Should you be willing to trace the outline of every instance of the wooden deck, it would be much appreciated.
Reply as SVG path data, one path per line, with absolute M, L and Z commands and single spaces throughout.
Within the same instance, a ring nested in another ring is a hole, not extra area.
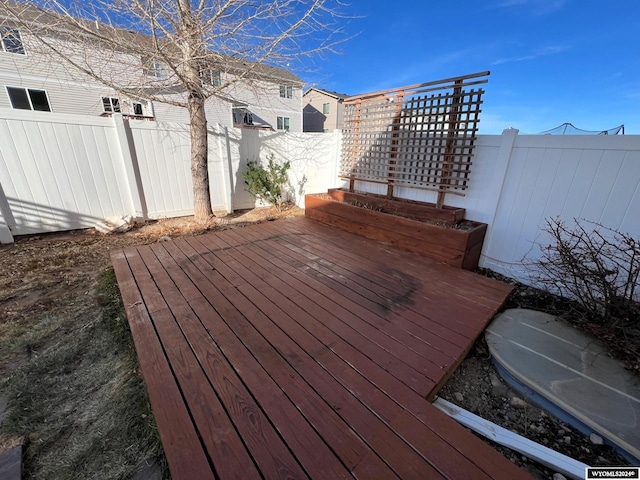
M 455 268 L 437 264 L 301 217 L 112 252 L 112 259 L 156 421 L 174 480 L 277 478 L 362 479 L 421 478 L 523 478 L 524 473 L 482 441 L 432 406 L 428 400 L 456 367 L 511 290 L 507 285 Z

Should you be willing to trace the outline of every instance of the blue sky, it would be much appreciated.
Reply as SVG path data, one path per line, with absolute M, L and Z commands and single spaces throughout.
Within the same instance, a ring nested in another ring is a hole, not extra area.
M 311 71 L 300 75 L 310 85 L 349 94 L 363 93 L 487 70 L 491 71 L 480 124 L 480 134 L 500 133 L 507 127 L 517 128 L 523 133 L 538 133 L 567 122 L 586 130 L 602 130 L 625 124 L 626 134 L 640 134 L 640 1 L 636 0 L 431 0 L 353 0 L 343 11 L 354 18 L 348 19 L 347 32 L 358 35 L 340 45 L 341 55 L 326 54 Z

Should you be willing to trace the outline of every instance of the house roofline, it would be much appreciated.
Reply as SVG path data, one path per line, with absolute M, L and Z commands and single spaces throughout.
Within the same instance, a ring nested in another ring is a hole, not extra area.
M 344 100 L 344 99 L 349 97 L 349 95 L 317 88 L 315 87 L 310 87 L 307 91 L 303 93 L 303 97 L 313 90 L 339 100 Z

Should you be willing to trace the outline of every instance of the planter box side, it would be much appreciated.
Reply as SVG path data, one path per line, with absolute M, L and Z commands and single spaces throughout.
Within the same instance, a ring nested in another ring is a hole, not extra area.
M 350 205 L 331 200 L 309 195 L 305 198 L 306 206 L 305 215 L 320 222 L 385 243 L 393 245 L 403 250 L 408 251 L 461 268 L 473 269 L 472 260 L 467 260 L 466 256 L 470 234 L 475 230 L 467 231 L 451 229 L 432 225 Z
M 442 208 L 436 208 L 435 204 L 404 199 L 391 199 L 381 195 L 351 192 L 341 189 L 329 189 L 328 195 L 341 202 L 352 203 L 356 202 L 363 205 L 380 208 L 386 213 L 408 217 L 420 220 L 436 222 L 443 222 L 449 224 L 455 224 L 463 220 L 465 213 L 465 209 L 461 208 L 446 206 Z

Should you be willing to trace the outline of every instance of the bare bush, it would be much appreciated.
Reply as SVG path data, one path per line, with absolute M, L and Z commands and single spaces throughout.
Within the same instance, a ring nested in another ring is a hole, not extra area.
M 640 275 L 640 240 L 634 238 L 629 235 L 590 221 L 574 219 L 575 226 L 569 227 L 559 218 L 547 219 L 544 230 L 552 239 L 548 245 L 540 245 L 542 255 L 531 264 L 533 269 L 533 278 L 536 284 L 546 290 L 576 301 L 584 308 L 592 319 L 611 326 L 636 331 L 640 320 L 640 305 L 637 300 L 638 282 Z

